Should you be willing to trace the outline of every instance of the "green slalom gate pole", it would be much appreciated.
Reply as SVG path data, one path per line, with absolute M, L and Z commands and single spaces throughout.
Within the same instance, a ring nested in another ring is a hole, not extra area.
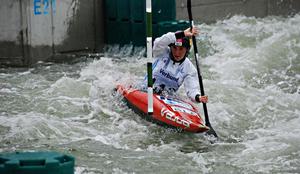
M 153 113 L 153 89 L 152 70 L 152 56 L 153 58 L 152 51 L 152 4 L 151 0 L 146 0 L 146 31 L 147 39 L 146 37 L 147 43 L 147 57 L 149 61 L 147 64 L 147 68 L 148 84 L 147 95 L 148 93 L 148 115 L 152 115 Z

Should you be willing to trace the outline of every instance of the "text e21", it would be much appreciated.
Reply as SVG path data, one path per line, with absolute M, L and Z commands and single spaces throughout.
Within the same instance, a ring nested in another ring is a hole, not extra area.
M 42 14 L 46 15 L 50 13 L 51 12 L 51 8 L 52 8 L 52 12 L 55 13 L 56 9 L 56 0 L 33 0 L 34 10 L 34 15 L 42 15 Z

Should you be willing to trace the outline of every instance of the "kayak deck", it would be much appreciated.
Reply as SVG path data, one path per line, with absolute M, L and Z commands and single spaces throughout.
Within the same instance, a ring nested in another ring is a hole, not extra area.
M 209 127 L 205 126 L 205 124 L 203 120 L 198 112 L 196 107 L 192 103 L 178 99 L 171 98 L 162 96 L 161 95 L 153 94 L 153 114 L 148 116 L 147 109 L 147 93 L 130 87 L 128 88 L 121 85 L 117 85 L 117 92 L 121 94 L 124 98 L 130 108 L 143 117 L 147 120 L 158 124 L 164 126 L 168 127 L 173 128 L 179 131 L 184 131 L 198 133 L 209 131 Z

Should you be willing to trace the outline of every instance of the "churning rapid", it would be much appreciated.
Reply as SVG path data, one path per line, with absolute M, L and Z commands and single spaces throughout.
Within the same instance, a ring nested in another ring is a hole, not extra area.
M 6 152 L 30 150 L 52 150 L 71 154 L 76 157 L 76 174 L 111 173 L 271 173 L 299 173 L 300 169 L 300 52 L 300 14 L 289 18 L 269 17 L 260 19 L 241 16 L 236 16 L 210 25 L 202 24 L 198 26 L 202 33 L 197 39 L 199 48 L 201 69 L 204 80 L 205 92 L 209 96 L 208 111 L 211 123 L 220 138 L 219 142 L 212 144 L 202 134 L 178 133 L 164 128 L 143 119 L 128 108 L 119 95 L 113 96 L 113 88 L 118 84 L 136 84 L 142 80 L 146 71 L 147 58 L 143 58 L 144 50 L 136 50 L 132 57 L 131 48 L 108 47 L 104 56 L 98 56 L 94 59 L 87 57 L 81 57 L 70 63 L 40 63 L 29 69 L 16 69 L 10 68 L 0 69 L 0 152 Z M 180 88 L 180 95 L 185 97 L 184 90 Z M 190 59 L 194 59 L 191 52 Z M 200 109 L 203 105 L 197 104 Z

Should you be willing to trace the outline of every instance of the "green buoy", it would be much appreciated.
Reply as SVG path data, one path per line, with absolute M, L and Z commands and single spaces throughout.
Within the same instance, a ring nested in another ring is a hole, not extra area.
M 13 153 L 0 153 L 0 174 L 74 174 L 75 158 L 69 155 L 62 154 L 57 152 L 17 152 Z

